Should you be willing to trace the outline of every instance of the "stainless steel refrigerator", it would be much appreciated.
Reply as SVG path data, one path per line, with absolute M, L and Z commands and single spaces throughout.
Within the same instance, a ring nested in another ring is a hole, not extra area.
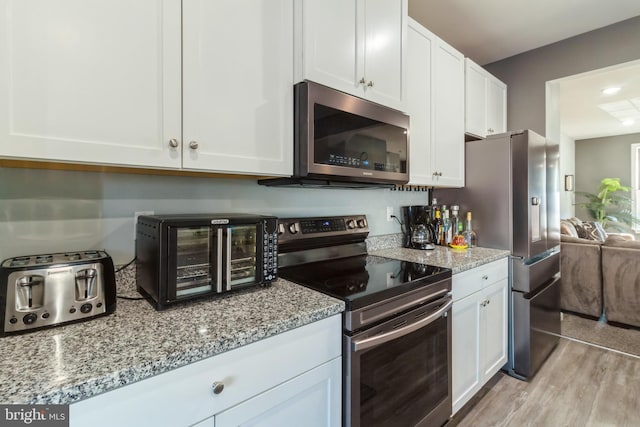
M 499 134 L 465 144 L 466 175 L 464 189 L 434 192 L 439 201 L 458 202 L 463 213 L 470 209 L 473 213 L 472 225 L 478 236 L 478 246 L 510 250 L 509 359 L 506 369 L 511 375 L 523 379 L 532 377 L 558 344 L 560 328 L 559 289 L 561 281 L 560 273 L 559 162 L 559 146 L 530 130 L 524 130 Z

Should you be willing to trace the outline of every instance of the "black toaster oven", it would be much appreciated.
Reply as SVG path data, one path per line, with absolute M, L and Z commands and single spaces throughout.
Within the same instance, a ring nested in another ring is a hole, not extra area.
M 277 278 L 277 218 L 270 216 L 239 214 L 180 214 L 172 215 L 139 216 L 136 231 L 136 288 L 159 311 L 174 303 L 208 295 L 214 295 L 254 285 L 267 285 Z

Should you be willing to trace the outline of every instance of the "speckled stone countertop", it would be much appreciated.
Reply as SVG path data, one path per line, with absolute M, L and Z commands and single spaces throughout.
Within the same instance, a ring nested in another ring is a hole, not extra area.
M 370 251 L 370 254 L 413 262 L 451 268 L 453 275 L 508 256 L 510 252 L 507 250 L 502 250 L 478 247 L 462 250 L 457 250 L 445 247 L 438 246 L 433 250 L 422 250 L 403 248 L 390 248 Z
M 15 336 L 0 338 L 2 352 L 0 358 L 0 403 L 44 404 L 71 403 L 259 340 L 340 313 L 345 309 L 343 302 L 281 279 L 266 288 L 256 287 L 206 300 L 185 302 L 159 313 L 147 301 L 118 299 L 116 313 L 88 321 Z M 134 289 L 133 267 L 118 274 L 118 295 L 141 297 Z

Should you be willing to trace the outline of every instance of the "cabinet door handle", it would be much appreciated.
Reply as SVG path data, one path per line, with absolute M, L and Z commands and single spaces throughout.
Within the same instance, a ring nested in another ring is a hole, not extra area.
M 177 148 L 179 145 L 179 143 L 177 139 L 173 138 L 169 140 L 169 146 L 173 148 Z
M 224 389 L 224 383 L 222 382 L 217 381 L 212 384 L 212 390 L 214 394 L 221 394 Z
M 359 82 L 359 84 L 365 85 L 366 83 L 366 81 L 364 77 L 362 77 Z
M 198 143 L 197 141 L 192 141 L 189 143 L 189 147 L 194 150 L 198 149 L 199 144 Z
M 482 280 L 488 280 L 488 275 L 483 275 L 482 278 Z
M 368 87 L 373 87 L 374 83 L 373 81 L 369 81 L 367 84 Z

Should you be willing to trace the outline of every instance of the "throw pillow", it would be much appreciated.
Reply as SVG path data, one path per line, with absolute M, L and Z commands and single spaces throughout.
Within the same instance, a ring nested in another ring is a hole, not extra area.
M 600 223 L 591 221 L 592 222 L 582 222 L 582 229 L 585 235 L 584 238 L 601 242 L 605 241 L 607 236 L 605 231 Z
M 584 224 L 580 219 L 573 217 L 568 220 L 574 227 L 579 238 L 589 239 L 588 234 L 588 233 L 586 229 L 585 228 Z
M 562 235 L 565 235 L 573 237 L 578 237 L 578 235 L 576 229 L 572 223 L 568 220 L 567 220 L 562 219 L 560 223 L 560 230 Z

